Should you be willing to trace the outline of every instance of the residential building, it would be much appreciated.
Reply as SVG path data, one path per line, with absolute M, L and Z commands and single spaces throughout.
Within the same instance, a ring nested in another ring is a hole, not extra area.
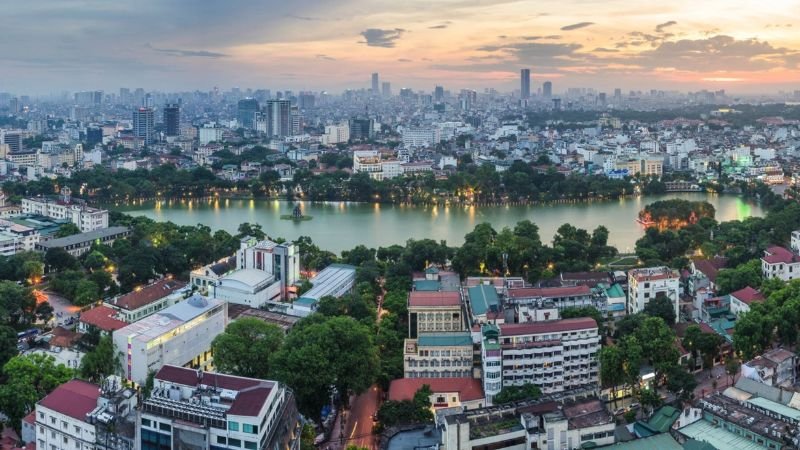
M 237 121 L 241 127 L 249 130 L 255 129 L 255 125 L 256 115 L 260 109 L 258 101 L 252 98 L 246 98 L 238 101 L 237 106 Z
M 394 401 L 413 400 L 415 394 L 424 384 L 431 388 L 432 394 L 429 399 L 434 409 L 449 408 L 462 408 L 466 410 L 482 408 L 485 402 L 480 379 L 460 377 L 462 378 L 403 378 L 394 380 L 389 384 L 388 399 Z
M 301 425 L 292 392 L 279 382 L 212 373 L 167 364 L 158 370 L 154 378 L 154 388 L 150 396 L 143 401 L 139 418 L 141 450 L 195 449 L 200 450 L 245 449 L 255 450 L 266 449 L 298 450 L 300 446 Z
M 495 287 L 487 284 L 479 284 L 479 285 L 466 288 L 467 297 L 466 295 L 467 302 L 473 323 L 486 323 L 489 321 L 496 323 L 504 321 L 500 304 L 499 296 Z
M 512 307 L 519 322 L 525 322 L 532 321 L 536 309 L 547 309 L 553 307 L 559 310 L 572 307 L 594 306 L 592 290 L 588 286 L 580 284 L 576 286 L 536 288 L 512 288 L 506 290 L 506 305 Z
M 186 283 L 167 277 L 146 286 L 136 289 L 132 292 L 114 297 L 114 298 L 104 302 L 104 305 L 116 311 L 117 318 L 129 324 L 135 322 L 176 303 L 184 299 L 190 291 L 186 289 Z
M 441 132 L 439 128 L 435 127 L 423 127 L 421 128 L 404 128 L 402 131 L 402 142 L 405 147 L 427 147 L 437 145 L 441 140 Z
M 473 341 L 469 331 L 457 332 L 422 333 L 415 339 L 406 339 L 404 345 L 404 378 L 456 378 L 473 376 Z
M 30 198 L 22 198 L 22 213 L 27 214 L 40 215 L 55 219 L 64 219 L 72 221 L 82 232 L 87 232 L 107 228 L 109 224 L 109 214 L 108 210 L 89 207 L 84 204 L 72 203 L 69 188 L 65 187 L 62 190 L 62 196 L 59 200 L 55 200 L 42 197 Z
M 211 124 L 207 124 L 202 127 L 198 127 L 198 139 L 200 145 L 206 145 L 212 142 L 221 142 L 223 139 L 224 129 Z
M 309 280 L 313 287 L 301 295 L 298 299 L 293 302 L 292 308 L 293 312 L 301 316 L 305 316 L 310 314 L 316 310 L 320 299 L 330 296 L 338 298 L 352 292 L 354 288 L 356 276 L 356 267 L 344 264 L 331 264 L 325 268 Z
M 545 393 L 560 392 L 566 390 L 597 385 L 599 380 L 599 370 L 597 356 L 600 346 L 600 339 L 597 322 L 590 318 L 575 318 L 526 323 L 494 325 L 486 325 L 482 327 L 483 340 L 482 359 L 484 378 L 484 390 L 489 400 L 506 386 L 520 386 L 526 384 L 535 384 Z M 501 376 L 502 386 L 496 380 L 498 372 Z
M 118 377 L 110 377 L 102 386 L 76 379 L 60 385 L 36 404 L 35 409 L 36 448 L 44 450 L 79 450 L 84 449 L 111 450 L 135 450 L 135 409 L 137 405 L 137 397 L 132 389 L 124 387 Z
M 791 388 L 797 379 L 798 365 L 799 360 L 796 354 L 782 348 L 778 348 L 769 351 L 743 364 L 741 368 L 741 372 L 742 376 L 758 381 L 769 386 L 781 386 Z M 800 410 L 797 415 L 800 417 Z
M 409 338 L 416 338 L 423 333 L 448 331 L 452 332 L 464 330 L 464 321 L 461 296 L 460 292 L 447 291 L 441 292 L 411 291 L 408 296 Z
M 666 296 L 673 304 L 677 322 L 679 315 L 680 293 L 680 280 L 677 272 L 665 266 L 655 267 L 629 270 L 628 274 L 628 281 L 629 285 L 628 296 L 628 313 L 633 314 L 642 312 L 649 301 L 660 296 Z
M 110 334 L 129 325 L 118 318 L 117 310 L 104 305 L 99 305 L 80 313 L 80 315 L 77 327 L 80 332 L 85 333 L 89 332 L 92 328 L 98 329 L 101 333 Z
M 211 343 L 216 336 L 224 331 L 227 324 L 227 310 L 225 302 L 196 294 L 186 300 L 169 307 L 114 332 L 113 337 L 116 352 L 123 356 L 120 361 L 127 380 L 140 384 L 144 383 L 150 371 L 157 370 L 165 365 L 189 366 L 203 369 L 212 366 Z
M 750 312 L 750 305 L 754 303 L 763 302 L 765 299 L 761 292 L 747 285 L 746 287 L 729 294 L 730 300 L 730 312 L 738 316 L 745 312 Z
M 765 278 L 777 278 L 783 281 L 789 281 L 800 277 L 800 256 L 785 248 L 777 246 L 770 246 L 764 251 L 764 255 L 761 259 L 762 263 L 762 276 Z
M 37 243 L 35 247 L 37 251 L 46 252 L 50 249 L 55 248 L 62 248 L 72 255 L 78 257 L 88 252 L 93 244 L 100 243 L 111 246 L 115 240 L 129 236 L 131 233 L 130 229 L 126 227 L 110 227 L 108 228 L 100 229 L 60 238 L 53 239 Z
M 141 107 L 133 111 L 133 136 L 143 140 L 146 145 L 152 144 L 155 140 L 154 111 L 151 107 Z
M 520 74 L 521 82 L 520 87 L 521 99 L 525 100 L 530 98 L 530 80 L 531 82 L 530 73 L 530 69 L 521 69 Z
M 180 104 L 174 103 L 176 104 L 168 104 L 164 106 L 162 113 L 163 113 L 164 133 L 167 137 L 174 137 L 180 135 Z
M 291 123 L 290 119 L 291 109 L 291 104 L 289 100 L 268 100 L 265 106 L 265 110 L 267 125 L 267 133 L 268 137 L 281 138 L 291 135 Z
M 18 236 L 8 232 L 4 231 L 0 231 L 0 256 L 11 256 L 17 253 L 19 246 L 20 248 Z
M 350 129 L 349 124 L 345 123 L 346 124 L 330 125 L 325 126 L 325 133 L 322 138 L 322 144 L 327 145 L 333 145 L 341 143 L 348 143 L 350 136 Z

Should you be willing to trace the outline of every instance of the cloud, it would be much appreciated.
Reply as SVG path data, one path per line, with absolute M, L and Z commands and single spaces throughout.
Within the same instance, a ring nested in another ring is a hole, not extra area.
M 677 25 L 677 21 L 671 20 L 666 22 L 659 24 L 655 27 L 655 32 L 659 33 L 663 32 L 664 29 L 672 26 Z
M 331 61 L 336 61 L 336 58 L 323 54 L 317 54 L 316 57 L 317 59 L 321 59 Z
M 204 50 L 189 50 L 181 49 L 159 48 L 153 46 L 148 42 L 145 46 L 153 51 L 179 57 L 196 57 L 219 58 L 229 57 L 230 55 L 223 53 L 215 52 Z
M 395 42 L 401 38 L 406 31 L 402 28 L 388 29 L 384 29 L 370 28 L 360 33 L 365 40 L 359 42 L 370 46 L 387 48 L 391 48 L 395 47 Z
M 445 21 L 437 25 L 428 27 L 430 29 L 444 29 L 448 27 L 448 26 L 453 23 L 450 21 Z
M 580 22 L 573 24 L 561 27 L 562 32 L 563 31 L 569 31 L 583 28 L 588 27 L 594 25 L 594 22 Z
M 399 62 L 413 62 L 411 61 L 413 60 L 404 58 L 400 58 L 396 60 Z
M 510 72 L 510 64 L 536 67 L 540 69 L 553 70 L 565 67 L 572 67 L 586 64 L 591 60 L 596 59 L 590 54 L 577 52 L 582 48 L 582 44 L 570 43 L 517 42 L 506 45 L 490 45 L 481 47 L 476 50 L 494 54 L 491 58 L 479 56 L 470 59 L 477 62 L 481 59 L 502 59 L 483 64 L 461 64 L 449 65 L 445 64 L 432 66 L 435 69 L 470 72 Z
M 540 36 L 536 35 L 538 36 L 524 36 L 522 37 L 523 39 L 528 41 L 545 40 L 551 40 L 560 39 L 563 37 L 559 35 L 552 35 Z
M 284 17 L 305 21 L 318 21 L 322 20 L 322 19 L 314 17 L 298 15 L 294 14 L 288 14 Z
M 592 50 L 592 52 L 599 53 L 616 53 L 620 51 L 617 49 L 612 49 L 601 47 L 599 47 Z

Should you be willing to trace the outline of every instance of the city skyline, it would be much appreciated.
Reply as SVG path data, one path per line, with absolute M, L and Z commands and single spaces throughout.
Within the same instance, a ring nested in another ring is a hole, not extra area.
M 44 95 L 66 90 L 103 89 L 111 91 L 123 86 L 160 90 L 207 90 L 215 86 L 339 91 L 350 88 L 370 88 L 371 72 L 398 87 L 430 90 L 439 83 L 449 90 L 495 88 L 502 91 L 519 90 L 519 69 L 531 68 L 532 93 L 546 81 L 553 82 L 554 94 L 570 87 L 590 87 L 611 92 L 615 88 L 680 90 L 725 89 L 731 92 L 756 93 L 796 89 L 800 82 L 800 41 L 795 30 L 800 13 L 790 0 L 772 1 L 768 12 L 753 2 L 734 4 L 717 0 L 699 3 L 680 1 L 667 5 L 650 2 L 633 10 L 629 2 L 609 1 L 526 2 L 502 0 L 479 1 L 451 0 L 434 3 L 351 0 L 331 4 L 314 0 L 300 0 L 289 4 L 270 1 L 252 5 L 240 0 L 228 2 L 162 2 L 110 3 L 91 0 L 64 2 L 48 1 L 7 4 L 0 22 L 6 37 L 2 43 L 4 89 L 22 94 Z

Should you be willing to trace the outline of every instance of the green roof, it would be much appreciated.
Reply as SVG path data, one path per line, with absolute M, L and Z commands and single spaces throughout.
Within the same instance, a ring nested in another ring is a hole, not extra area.
M 418 336 L 418 346 L 470 346 L 473 344 L 470 332 L 457 332 L 453 333 L 423 333 Z
M 635 435 L 641 438 L 645 438 L 660 434 L 659 431 L 650 426 L 647 422 L 640 421 L 635 422 L 633 427 Z
M 681 445 L 668 433 L 663 433 L 648 438 L 638 439 L 622 443 L 618 443 L 614 445 L 605 448 L 620 450 L 683 450 Z
M 618 284 L 614 284 L 605 290 L 607 298 L 608 297 L 617 298 L 621 297 L 625 297 L 625 295 L 624 291 L 620 285 Z
M 428 274 L 437 274 L 439 273 L 439 269 L 438 268 L 434 266 L 431 266 L 426 269 L 425 268 L 425 273 Z
M 490 310 L 497 311 L 499 307 L 499 299 L 496 291 L 493 286 L 485 285 L 480 285 L 468 288 L 468 292 L 473 315 L 484 315 Z
M 315 298 L 301 297 L 294 301 L 294 304 L 304 306 L 309 306 L 309 307 L 318 302 Z
M 790 418 L 796 421 L 800 421 L 800 410 L 784 405 L 762 397 L 755 397 L 747 400 L 747 402 L 756 406 L 775 413 L 784 417 Z
M 414 280 L 413 282 L 415 290 L 420 291 L 440 291 L 440 282 L 436 280 Z
M 683 446 L 684 450 L 718 450 L 714 446 L 708 443 L 695 440 L 696 439 L 690 439 L 685 442 Z
M 680 429 L 680 433 L 690 438 L 705 442 L 720 450 L 757 450 L 766 449 L 767 447 L 727 430 L 722 426 L 716 425 L 704 420 L 700 420 Z
M 663 433 L 668 431 L 680 415 L 680 411 L 673 407 L 667 405 L 657 410 L 649 420 L 648 425 L 659 432 Z

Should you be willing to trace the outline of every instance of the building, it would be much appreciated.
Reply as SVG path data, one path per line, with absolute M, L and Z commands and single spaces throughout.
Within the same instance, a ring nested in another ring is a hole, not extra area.
M 425 385 L 430 386 L 432 393 L 430 400 L 433 409 L 448 408 L 463 408 L 467 410 L 483 407 L 485 402 L 480 380 L 473 378 L 404 378 L 394 380 L 389 384 L 388 399 L 394 401 L 413 400 L 415 393 Z
M 322 145 L 333 145 L 341 143 L 347 143 L 350 138 L 350 129 L 349 124 L 339 124 L 337 125 L 327 125 L 325 128 L 325 133 L 322 137 Z
M 252 98 L 246 98 L 238 101 L 237 106 L 237 121 L 242 128 L 249 129 L 255 129 L 256 114 L 259 113 L 259 104 L 257 100 Z
M 291 102 L 288 100 L 268 100 L 265 106 L 265 110 L 267 126 L 266 132 L 269 137 L 278 138 L 283 138 L 292 134 L 290 117 L 291 113 Z
M 552 82 L 548 81 L 547 81 L 543 83 L 542 90 L 542 94 L 545 99 L 550 99 L 552 96 Z
M 196 294 L 186 300 L 164 309 L 116 331 L 113 335 L 115 349 L 121 356 L 121 364 L 127 380 L 140 384 L 144 383 L 149 372 L 159 369 L 165 365 L 189 366 L 204 369 L 212 365 L 211 343 L 216 336 L 224 331 L 227 324 L 227 310 L 225 302 Z
M 749 312 L 751 304 L 765 301 L 764 296 L 757 290 L 747 285 L 746 287 L 729 294 L 730 302 L 730 312 L 738 316 L 745 312 Z
M 523 322 L 532 321 L 535 315 L 534 310 L 539 309 L 555 308 L 559 310 L 572 307 L 594 306 L 592 290 L 586 285 L 573 286 L 542 288 L 515 288 L 506 290 L 506 304 L 513 307 L 518 321 Z
M 762 263 L 762 276 L 765 278 L 777 278 L 783 281 L 789 281 L 800 277 L 800 256 L 787 249 L 777 246 L 770 246 L 764 251 L 764 255 L 761 259 Z
M 380 83 L 379 82 L 379 74 L 377 73 L 372 73 L 371 78 L 371 93 L 375 96 L 376 96 L 380 93 L 379 88 Z
M 381 93 L 384 98 L 389 98 L 392 96 L 391 87 L 391 83 L 389 82 L 384 82 L 386 81 L 382 82 L 382 89 Z
M 411 127 L 402 129 L 402 139 L 404 147 L 424 147 L 433 146 L 441 142 L 441 133 L 439 128 L 433 127 L 409 128 Z
M 141 107 L 133 111 L 133 136 L 137 138 L 142 139 L 146 146 L 147 145 L 151 144 L 155 141 L 154 113 L 153 109 L 148 107 Z
M 23 214 L 39 215 L 55 219 L 64 219 L 72 221 L 82 232 L 88 232 L 107 228 L 109 223 L 109 214 L 108 210 L 89 207 L 84 204 L 73 203 L 71 199 L 71 193 L 69 188 L 64 187 L 60 198 L 56 200 L 43 197 L 27 198 L 22 198 L 22 210 Z
M 599 379 L 599 366 L 597 355 L 600 348 L 600 339 L 597 322 L 590 318 L 573 318 L 529 323 L 493 325 L 483 325 L 481 329 L 482 335 L 482 360 L 484 379 L 484 390 L 489 400 L 507 386 L 519 386 L 527 384 L 534 384 L 540 388 L 543 393 L 552 393 L 572 389 L 597 386 Z
M 23 150 L 23 138 L 21 133 L 9 133 L 7 132 L 2 134 L 2 143 L 8 146 L 9 153 L 21 153 Z
M 351 118 L 349 121 L 349 136 L 352 141 L 363 141 L 373 139 L 375 135 L 374 130 L 375 124 L 373 119 L 365 118 Z
M 456 378 L 473 376 L 473 341 L 469 331 L 457 332 L 422 333 L 415 339 L 406 339 L 404 345 L 404 378 Z
M 186 289 L 187 284 L 171 278 L 164 278 L 144 287 L 123 295 L 117 296 L 103 304 L 116 311 L 117 318 L 129 324 L 135 322 L 172 305 L 184 299 L 190 291 Z
M 530 98 L 530 80 L 531 82 L 530 73 L 530 69 L 521 69 L 520 73 L 521 83 L 520 88 L 521 98 L 524 100 Z
M 44 450 L 79 450 L 83 449 L 114 450 L 135 450 L 135 409 L 137 405 L 137 397 L 132 389 L 125 388 L 118 377 L 111 377 L 101 386 L 77 379 L 70 381 L 59 386 L 35 405 L 36 448 Z
M 308 281 L 312 284 L 312 288 L 301 295 L 298 299 L 293 302 L 292 309 L 294 313 L 303 316 L 309 315 L 316 310 L 320 299 L 329 296 L 339 298 L 353 291 L 356 277 L 356 267 L 344 264 L 331 264 L 325 268 Z
M 798 358 L 796 354 L 782 348 L 778 348 L 769 351 L 743 364 L 741 368 L 741 373 L 743 377 L 749 378 L 769 386 L 781 386 L 791 388 L 797 379 L 798 363 Z M 800 416 L 800 410 L 797 415 Z
M 100 243 L 111 246 L 115 240 L 129 236 L 131 233 L 130 229 L 126 227 L 110 227 L 108 228 L 95 230 L 65 237 L 40 242 L 35 245 L 36 251 L 46 252 L 53 248 L 62 248 L 72 255 L 78 257 L 90 251 L 93 244 Z
M 290 242 L 278 243 L 267 240 L 260 241 L 250 236 L 243 238 L 240 243 L 240 249 L 236 252 L 237 269 L 257 269 L 273 275 L 276 281 L 280 282 L 281 298 L 285 300 L 289 287 L 297 283 L 300 277 L 299 273 L 300 267 L 300 254 L 297 246 Z
M 222 277 L 236 269 L 236 256 L 231 256 L 197 269 L 193 270 L 190 274 L 190 285 L 197 288 L 202 292 L 208 292 L 208 286 L 217 284 Z
M 655 267 L 629 270 L 628 275 L 628 281 L 629 285 L 628 296 L 628 314 L 634 314 L 642 312 L 649 301 L 660 296 L 666 296 L 673 304 L 677 322 L 679 315 L 680 293 L 680 280 L 677 272 L 665 266 Z
M 503 321 L 499 297 L 494 286 L 486 284 L 479 284 L 479 285 L 466 288 L 469 310 L 471 314 L 473 323 L 486 323 L 491 319 L 496 323 L 498 320 Z
M 164 106 L 162 113 L 163 113 L 164 133 L 167 137 L 180 136 L 180 104 L 168 104 Z
M 223 135 L 224 131 L 222 128 L 207 124 L 204 126 L 198 128 L 198 138 L 200 145 L 204 145 L 208 144 L 212 142 L 221 142 L 223 139 Z
M 464 330 L 461 294 L 456 291 L 433 292 L 421 291 L 411 291 L 408 296 L 409 338 L 416 338 L 423 333 L 436 332 L 455 332 Z
M 299 450 L 300 444 L 301 426 L 293 394 L 285 386 L 278 382 L 213 373 L 170 365 L 166 365 L 158 370 L 154 378 L 154 388 L 150 396 L 143 401 L 139 423 L 140 427 L 140 445 L 143 450 L 197 449 L 201 450 L 246 449 L 276 449 Z
M 111 334 L 120 329 L 125 327 L 129 324 L 119 319 L 116 310 L 104 305 L 100 305 L 80 313 L 80 315 L 77 327 L 79 332 L 86 333 L 94 328 L 105 334 Z

